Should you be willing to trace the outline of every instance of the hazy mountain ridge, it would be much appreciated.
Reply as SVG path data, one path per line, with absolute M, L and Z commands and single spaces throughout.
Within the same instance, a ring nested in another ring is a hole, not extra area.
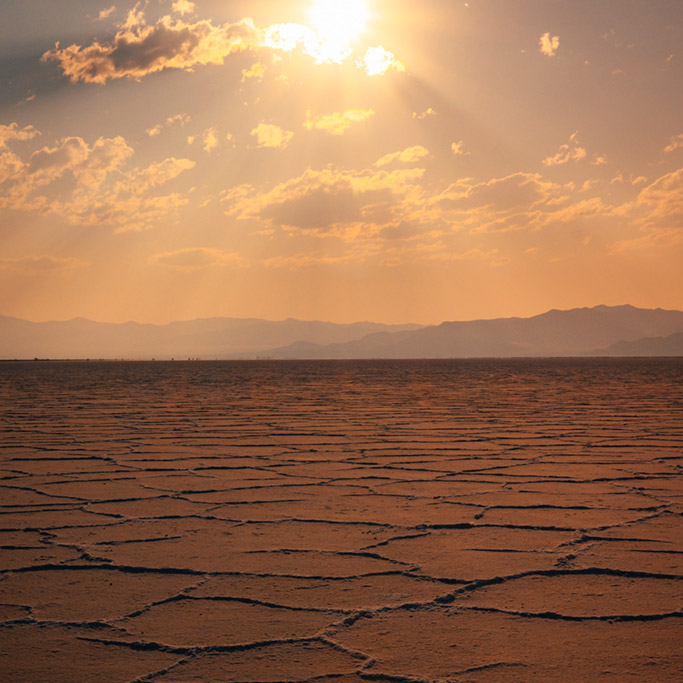
M 611 356 L 629 356 L 633 357 L 640 356 L 648 357 L 661 356 L 683 356 L 683 333 L 677 333 L 668 336 L 648 337 L 632 341 L 620 341 L 610 346 L 595 353 L 600 355 Z
M 144 324 L 133 322 L 118 324 L 97 322 L 78 317 L 67 321 L 32 322 L 0 315 L 0 358 L 127 358 L 134 359 L 157 358 L 226 358 L 240 354 L 255 355 L 279 345 L 284 346 L 301 339 L 321 345 L 358 339 L 379 330 L 397 331 L 418 328 L 418 325 L 386 325 L 369 322 L 346 324 L 289 319 L 281 321 L 269 321 L 256 319 L 212 318 L 173 322 L 165 325 Z
M 418 358 L 561 356 L 606 355 L 629 355 L 608 348 L 620 342 L 633 342 L 645 338 L 670 335 L 683 332 L 683 312 L 658 309 L 640 309 L 627 305 L 614 307 L 602 306 L 561 311 L 555 309 L 531 318 L 507 318 L 453 322 L 393 334 L 377 333 L 348 343 L 323 346 L 305 345 L 305 356 L 300 355 L 302 348 L 296 344 L 272 350 L 269 355 L 274 358 Z
M 683 312 L 659 309 L 641 309 L 625 305 L 549 311 L 534 317 L 445 322 L 437 326 L 392 325 L 364 322 L 345 325 L 318 321 L 210 318 L 156 325 L 131 322 L 120 324 L 94 322 L 83 318 L 38 323 L 0 316 L 0 358 L 183 358 L 228 359 L 266 357 L 275 359 L 418 358 L 623 355 L 683 355 Z

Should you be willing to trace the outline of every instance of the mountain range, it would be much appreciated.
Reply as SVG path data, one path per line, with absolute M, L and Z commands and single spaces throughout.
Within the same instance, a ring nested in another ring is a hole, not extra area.
M 172 358 L 233 359 L 271 358 L 278 359 L 436 358 L 469 357 L 626 356 L 683 356 L 683 312 L 674 310 L 642 309 L 627 305 L 601 307 L 554 310 L 532 317 L 446 322 L 436 326 L 390 325 L 367 322 L 348 324 L 297 320 L 269 321 L 256 319 L 212 318 L 155 325 L 132 322 L 120 324 L 94 322 L 80 317 L 68 321 L 34 322 L 0 315 L 0 358 L 11 359 L 51 358 L 166 359 Z

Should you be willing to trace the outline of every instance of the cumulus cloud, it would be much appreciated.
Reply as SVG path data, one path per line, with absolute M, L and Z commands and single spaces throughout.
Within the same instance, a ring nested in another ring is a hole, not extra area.
M 109 225 L 119 230 L 144 228 L 169 215 L 188 201 L 178 195 L 155 195 L 156 190 L 195 165 L 191 160 L 170 158 L 142 167 L 126 167 L 134 152 L 123 137 L 99 138 L 90 144 L 80 137 L 71 136 L 42 147 L 23 159 L 12 152 L 0 153 L 0 207 L 23 211 L 33 211 L 60 216 L 72 224 L 91 225 Z M 13 128 L 14 138 L 22 132 L 17 128 Z
M 368 75 L 373 76 L 383 75 L 390 70 L 396 70 L 402 72 L 406 70 L 405 65 L 391 52 L 380 46 L 368 48 L 364 56 L 358 60 L 358 65 L 365 70 Z
M 276 125 L 272 124 L 261 123 L 251 131 L 251 135 L 257 138 L 258 147 L 265 148 L 286 148 L 295 134 L 291 131 L 285 130 Z
M 416 184 L 425 172 L 421 169 L 405 169 L 388 172 L 384 170 L 347 171 L 333 168 L 320 170 L 308 169 L 301 175 L 264 192 L 248 185 L 238 186 L 225 195 L 224 200 L 228 205 L 227 213 L 242 219 L 261 219 L 276 227 L 326 233 L 337 232 L 341 237 L 356 234 L 362 224 L 370 233 L 382 227 L 419 214 L 423 194 Z
M 376 112 L 372 109 L 350 109 L 350 110 L 314 117 L 310 110 L 307 113 L 307 118 L 304 125 L 308 130 L 320 130 L 328 132 L 334 135 L 342 135 L 352 124 L 365 121 L 372 117 Z
M 550 33 L 544 33 L 539 40 L 539 49 L 541 53 L 549 57 L 554 57 L 560 45 L 560 40 L 559 36 L 550 36 Z
M 395 162 L 408 163 L 414 163 L 430 155 L 428 150 L 424 146 L 416 145 L 397 152 L 385 155 L 375 162 L 375 166 L 382 167 Z
M 110 42 L 94 42 L 91 46 L 84 47 L 74 44 L 63 49 L 57 44 L 55 49 L 44 53 L 42 60 L 56 62 L 71 82 L 104 83 L 109 79 L 128 78 L 139 79 L 149 74 L 168 69 L 189 70 L 198 65 L 221 64 L 228 55 L 259 45 L 258 31 L 250 18 L 236 23 L 217 26 L 206 20 L 190 23 L 164 16 L 154 26 L 147 26 L 141 11 L 131 10 L 125 23 Z
M 0 150 L 4 149 L 10 141 L 24 141 L 32 139 L 41 133 L 31 125 L 20 128 L 18 123 L 13 122 L 8 125 L 0 124 Z
M 543 160 L 544 166 L 554 166 L 566 164 L 570 161 L 579 161 L 587 158 L 587 150 L 578 143 L 578 131 L 571 135 L 568 143 L 561 145 L 557 153 L 553 156 Z
M 248 266 L 248 262 L 239 254 L 214 248 L 196 247 L 194 248 L 187 248 L 155 254 L 149 260 L 150 264 L 163 266 L 182 271 L 194 271 L 212 267 L 222 267 L 243 268 Z
M 118 31 L 112 39 L 105 41 L 96 41 L 86 46 L 74 44 L 62 48 L 58 42 L 53 49 L 44 53 L 41 60 L 56 63 L 71 81 L 103 84 L 109 80 L 123 78 L 140 79 L 150 74 L 167 69 L 191 70 L 198 65 L 222 64 L 229 55 L 251 49 L 267 48 L 271 50 L 289 52 L 300 49 L 319 63 L 332 62 L 341 64 L 351 57 L 353 50 L 350 42 L 331 40 L 308 27 L 297 24 L 277 24 L 260 28 L 249 17 L 237 22 L 217 25 L 210 20 L 186 21 L 185 16 L 194 13 L 197 4 L 188 0 L 176 0 L 172 5 L 174 13 L 181 17 L 163 16 L 153 25 L 147 25 L 142 1 L 129 11 L 125 21 L 118 25 Z M 371 76 L 383 74 L 392 69 L 404 72 L 405 66 L 397 57 L 381 46 L 369 48 L 357 64 Z M 263 77 L 263 65 L 256 65 L 250 69 L 243 71 L 243 80 Z M 113 7 L 104 11 L 107 16 L 114 11 Z

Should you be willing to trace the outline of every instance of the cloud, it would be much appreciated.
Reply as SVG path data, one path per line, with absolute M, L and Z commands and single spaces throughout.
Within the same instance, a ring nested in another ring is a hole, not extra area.
M 147 26 L 141 11 L 131 10 L 125 23 L 110 42 L 103 43 L 95 42 L 86 48 L 74 44 L 63 49 L 57 44 L 54 50 L 45 52 L 41 60 L 56 62 L 71 81 L 102 84 L 111 79 L 126 78 L 139 79 L 149 74 L 168 69 L 189 70 L 198 65 L 221 64 L 228 55 L 256 46 L 259 42 L 258 31 L 250 18 L 236 23 L 217 26 L 206 20 L 188 24 L 165 15 L 154 26 Z
M 329 62 L 342 64 L 353 55 L 351 41 L 335 40 L 319 34 L 309 27 L 291 23 L 272 25 L 260 28 L 248 17 L 237 22 L 217 25 L 210 20 L 201 20 L 193 23 L 185 21 L 184 16 L 194 13 L 197 4 L 188 0 L 174 0 L 172 10 L 181 17 L 163 16 L 153 25 L 148 26 L 145 17 L 145 5 L 141 0 L 129 11 L 125 21 L 119 24 L 117 34 L 108 41 L 95 41 L 87 46 L 73 44 L 63 49 L 58 43 L 41 57 L 43 61 L 56 63 L 71 81 L 104 84 L 109 80 L 123 78 L 140 79 L 150 74 L 167 69 L 192 70 L 195 66 L 211 64 L 221 65 L 229 55 L 252 49 L 267 49 L 288 52 L 300 49 L 319 64 Z M 385 48 L 372 46 L 356 64 L 370 75 L 381 75 L 392 69 L 404 71 L 405 65 Z M 262 79 L 264 67 L 258 64 L 243 72 L 243 81 L 252 78 Z M 103 11 L 101 18 L 115 11 L 113 7 Z
M 309 130 L 317 129 L 328 132 L 334 135 L 342 135 L 352 124 L 365 121 L 372 117 L 376 112 L 372 109 L 351 109 L 346 111 L 314 117 L 310 111 L 307 112 L 307 119 L 303 125 Z
M 559 36 L 553 36 L 551 39 L 550 33 L 544 33 L 539 40 L 539 48 L 541 53 L 549 57 L 554 57 L 560 45 L 560 40 Z
M 641 214 L 640 223 L 646 227 L 656 226 L 667 229 L 683 229 L 683 168 L 671 173 L 666 174 L 641 190 L 634 204 L 634 210 Z
M 358 60 L 358 66 L 364 69 L 368 75 L 372 76 L 383 75 L 390 70 L 396 70 L 402 72 L 406 70 L 405 65 L 392 53 L 381 46 L 368 48 L 364 56 Z
M 116 10 L 116 6 L 113 5 L 108 8 L 101 10 L 98 15 L 98 20 L 104 20 L 106 19 L 113 14 Z
M 258 147 L 263 148 L 286 148 L 295 134 L 291 131 L 285 130 L 276 125 L 272 124 L 261 123 L 251 131 L 251 135 L 257 138 Z
M 193 271 L 200 270 L 210 267 L 224 267 L 241 268 L 248 267 L 248 262 L 239 254 L 214 248 L 195 247 L 197 248 L 188 248 L 165 252 L 153 255 L 149 260 L 150 264 L 163 266 L 182 271 Z
M 546 201 L 559 190 L 559 186 L 543 180 L 541 175 L 519 172 L 502 178 L 494 178 L 484 182 L 474 183 L 469 180 L 459 180 L 444 191 L 436 200 L 444 208 L 462 209 L 485 208 L 498 212 L 504 212 L 531 209 L 536 205 Z
M 263 78 L 266 72 L 266 68 L 264 64 L 257 62 L 248 69 L 243 69 L 241 73 L 242 73 L 242 83 L 244 83 L 250 79 L 254 79 L 260 82 Z
M 0 259 L 0 269 L 5 270 L 9 270 L 27 273 L 64 273 L 71 272 L 77 269 L 89 266 L 89 263 L 76 258 L 70 257 L 65 258 L 46 255 L 29 257 L 17 259 Z
M 172 6 L 174 12 L 178 13 L 182 15 L 194 13 L 196 7 L 195 3 L 188 0 L 175 0 Z
M 10 152 L 0 153 L 0 208 L 36 212 L 60 216 L 70 223 L 82 225 L 108 225 L 120 230 L 145 228 L 168 216 L 188 201 L 176 194 L 156 195 L 154 191 L 196 165 L 191 160 L 170 158 L 142 167 L 125 168 L 134 152 L 123 137 L 99 138 L 90 144 L 80 137 L 68 137 L 34 151 L 26 160 Z M 19 129 L 14 128 L 15 137 L 20 134 Z
M 384 170 L 346 171 L 330 167 L 322 170 L 308 169 L 301 175 L 264 192 L 248 185 L 238 186 L 225 195 L 223 201 L 228 204 L 227 213 L 240 219 L 258 219 L 276 227 L 322 234 L 336 233 L 343 238 L 353 236 L 362 228 L 368 233 L 377 232 L 381 227 L 412 218 L 422 209 L 422 193 L 415 183 L 425 172 L 421 169 L 402 169 L 389 172 Z
M 218 138 L 216 129 L 213 127 L 206 130 L 203 135 L 203 149 L 208 153 L 209 153 L 218 146 Z
M 17 122 L 13 122 L 8 125 L 0 124 L 0 150 L 4 149 L 10 141 L 24 141 L 32 139 L 40 135 L 39 131 L 30 125 L 20 128 Z
M 414 163 L 430 155 L 428 150 L 424 146 L 417 145 L 405 149 L 401 151 L 385 155 L 375 162 L 375 166 L 382 167 L 397 161 L 403 163 Z
M 570 137 L 569 143 L 561 145 L 557 153 L 553 156 L 543 160 L 544 166 L 554 166 L 566 164 L 570 161 L 579 161 L 587 158 L 587 152 L 585 148 L 579 145 L 578 140 L 578 132 L 574 132 Z M 596 166 L 607 161 L 601 157 L 596 159 Z
M 146 133 L 151 137 L 159 135 L 164 127 L 170 127 L 176 125 L 184 126 L 191 121 L 191 117 L 185 113 L 180 113 L 167 118 L 164 123 L 160 123 L 151 128 L 146 130 Z
M 451 149 L 452 153 L 456 156 L 469 156 L 471 153 L 464 150 L 464 142 L 461 140 L 451 144 Z
M 421 120 L 436 115 L 437 113 L 433 108 L 429 107 L 428 109 L 422 112 L 413 112 L 412 116 L 416 119 Z
M 673 152 L 678 149 L 683 148 L 683 133 L 671 137 L 668 145 L 664 149 L 664 153 L 668 154 Z

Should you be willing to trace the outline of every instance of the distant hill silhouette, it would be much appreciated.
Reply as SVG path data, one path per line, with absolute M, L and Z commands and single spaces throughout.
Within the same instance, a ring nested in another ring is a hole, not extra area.
M 388 325 L 366 322 L 345 325 L 316 321 L 213 318 L 153 325 L 130 322 L 122 324 L 99 323 L 81 318 L 60 322 L 33 322 L 0 316 L 0 358 L 124 358 L 131 359 L 196 358 L 215 359 L 268 357 L 275 359 L 416 358 L 622 355 L 682 355 L 683 312 L 658 309 L 641 309 L 625 305 L 549 311 L 535 317 L 448 322 L 436 326 Z
M 0 358 L 124 358 L 128 359 L 171 358 L 226 358 L 241 354 L 261 355 L 273 346 L 285 345 L 303 339 L 320 345 L 357 339 L 378 331 L 396 331 L 419 328 L 419 325 L 387 325 L 365 322 L 344 325 L 326 322 L 289 319 L 281 321 L 269 321 L 257 319 L 212 318 L 178 322 L 162 325 L 141 324 L 134 322 L 118 324 L 96 322 L 81 318 L 58 322 L 32 322 L 0 315 Z
M 633 341 L 620 341 L 604 349 L 595 351 L 593 355 L 616 356 L 629 356 L 633 357 L 640 356 L 648 357 L 665 356 L 683 356 L 683 333 L 677 333 L 663 337 L 647 337 Z
M 440 325 L 409 331 L 373 333 L 359 340 L 322 346 L 309 343 L 299 342 L 268 352 L 274 358 L 417 358 L 563 356 L 603 354 L 591 350 L 604 349 L 619 342 L 631 342 L 645 337 L 666 336 L 683 331 L 683 312 L 658 309 L 640 309 L 627 305 L 614 307 L 602 306 L 572 309 L 566 311 L 554 310 L 529 318 L 508 318 L 459 322 L 445 322 Z

